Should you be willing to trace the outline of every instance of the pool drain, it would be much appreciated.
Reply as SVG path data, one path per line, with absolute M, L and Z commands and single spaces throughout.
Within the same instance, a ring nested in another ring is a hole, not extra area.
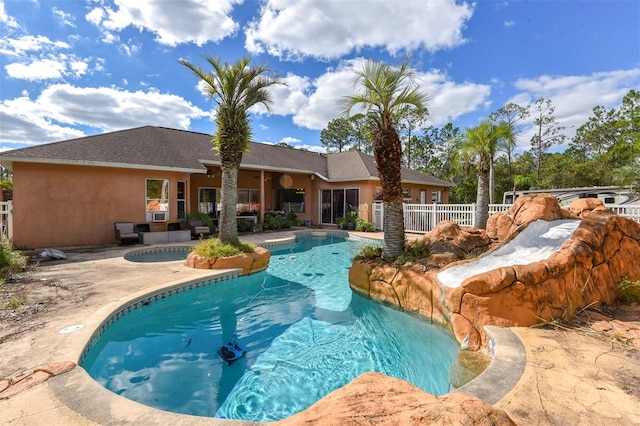
M 73 325 L 67 326 L 63 328 L 58 332 L 61 334 L 66 334 L 74 332 L 79 330 L 83 328 L 85 326 L 81 324 L 75 324 L 77 325 Z

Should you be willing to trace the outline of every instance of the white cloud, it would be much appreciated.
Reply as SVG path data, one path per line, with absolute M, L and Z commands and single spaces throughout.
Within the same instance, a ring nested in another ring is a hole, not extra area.
M 268 0 L 263 5 L 259 19 L 252 21 L 247 28 L 245 48 L 253 53 L 268 53 L 281 58 L 294 59 L 306 56 L 331 59 L 368 47 L 382 47 L 392 54 L 402 50 L 412 50 L 423 48 L 431 52 L 456 47 L 466 42 L 461 32 L 473 13 L 473 5 L 452 0 L 411 0 L 397 1 L 377 0 L 364 3 L 359 1 L 325 1 L 301 0 L 294 2 L 287 0 Z
M 4 24 L 5 25 L 9 28 L 16 29 L 20 28 L 20 26 L 14 17 L 10 16 L 6 13 L 4 2 L 4 1 L 0 0 L 0 23 Z
M 531 104 L 540 98 L 550 99 L 555 109 L 555 117 L 560 125 L 566 126 L 567 143 L 575 134 L 576 129 L 586 122 L 592 114 L 593 108 L 598 105 L 603 106 L 608 109 L 619 106 L 623 97 L 632 89 L 640 88 L 640 68 L 594 73 L 590 75 L 574 76 L 551 76 L 545 75 L 532 79 L 521 79 L 515 82 L 515 86 L 520 92 L 514 95 L 508 102 L 513 102 L 523 106 Z M 530 117 L 527 123 L 529 127 L 525 130 L 521 139 L 528 142 L 533 134 L 532 121 L 534 120 Z
M 504 22 L 504 26 L 508 28 L 513 27 L 515 25 L 515 21 L 511 20 Z
M 316 130 L 324 129 L 329 121 L 340 116 L 341 112 L 340 100 L 353 91 L 354 70 L 362 67 L 363 58 L 341 62 L 337 68 L 327 70 L 323 75 L 312 81 L 307 78 L 288 76 L 289 87 L 275 89 L 273 113 L 281 115 L 291 114 L 293 122 L 300 127 Z M 417 79 L 422 89 L 430 98 L 428 105 L 431 115 L 431 122 L 436 125 L 442 125 L 462 115 L 485 107 L 490 95 L 490 86 L 468 82 L 456 83 L 445 74 L 436 70 L 417 74 Z M 351 113 L 356 113 L 355 108 Z
M 76 27 L 75 22 L 75 17 L 72 15 L 63 11 L 63 10 L 53 7 L 52 10 L 53 14 L 57 16 L 63 24 L 74 28 Z
M 147 30 L 155 34 L 157 42 L 170 46 L 175 46 L 182 43 L 194 43 L 199 46 L 211 41 L 216 42 L 235 33 L 239 26 L 230 16 L 234 6 L 244 0 L 217 0 L 213 1 L 201 0 L 164 1 L 148 0 L 125 1 L 121 0 L 115 0 L 115 9 L 102 6 L 93 9 L 84 17 L 91 23 L 101 28 L 105 35 L 105 41 L 112 40 L 113 36 L 109 31 L 120 31 L 129 26 L 133 26 L 141 30 Z
M 179 96 L 161 93 L 153 89 L 145 92 L 139 91 L 133 92 L 104 87 L 92 88 L 75 87 L 67 84 L 50 85 L 34 100 L 25 96 L 0 102 L 0 120 L 3 124 L 2 143 L 28 143 L 37 144 L 82 136 L 82 132 L 73 126 L 92 127 L 105 132 L 147 125 L 159 125 L 177 128 L 188 129 L 192 119 L 208 116 L 208 112 L 201 110 Z
M 457 83 L 453 81 L 445 74 L 437 70 L 431 70 L 428 72 L 417 75 L 421 82 L 422 89 L 430 98 L 427 104 L 430 112 L 430 121 L 436 126 L 440 126 L 453 121 L 459 117 L 467 113 L 473 112 L 486 107 L 489 100 L 491 89 L 490 85 L 479 84 L 468 82 Z
M 6 37 L 0 38 L 0 55 L 4 55 L 12 57 L 20 57 L 25 55 L 29 52 L 34 52 L 53 51 L 61 49 L 69 49 L 70 47 L 66 42 L 58 41 L 51 41 L 47 36 L 32 36 L 30 35 L 17 38 L 12 38 Z
M 28 64 L 16 63 L 9 64 L 4 67 L 8 76 L 12 78 L 34 81 L 52 79 L 60 79 L 65 74 L 66 66 L 62 61 L 51 59 L 43 59 L 41 60 L 36 60 Z

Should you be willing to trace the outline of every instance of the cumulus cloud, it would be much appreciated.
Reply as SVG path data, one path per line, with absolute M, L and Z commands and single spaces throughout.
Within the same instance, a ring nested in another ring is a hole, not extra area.
M 20 26 L 15 18 L 7 14 L 5 8 L 4 1 L 0 0 L 0 23 L 4 24 L 5 25 L 9 28 L 16 29 L 20 28 Z
M 5 37 L 0 38 L 0 55 L 5 55 L 9 57 L 19 57 L 24 56 L 29 53 L 53 51 L 61 49 L 69 49 L 70 47 L 66 42 L 60 41 L 51 41 L 48 37 L 39 35 L 37 36 L 28 35 L 16 38 Z
M 104 32 L 104 41 L 113 42 L 115 36 L 110 33 L 120 31 L 130 26 L 156 34 L 156 42 L 173 47 L 182 43 L 194 43 L 199 46 L 211 41 L 216 42 L 234 34 L 240 26 L 230 16 L 234 6 L 244 0 L 217 0 L 213 1 L 201 0 L 164 1 L 146 0 L 138 0 L 134 2 L 121 0 L 115 0 L 115 8 L 101 6 L 93 8 L 85 17 L 87 21 L 101 28 Z
M 75 18 L 72 14 L 67 13 L 60 9 L 53 6 L 52 10 L 53 14 L 57 16 L 60 21 L 65 25 L 75 28 Z
M 313 80 L 291 75 L 287 77 L 288 86 L 273 89 L 275 107 L 272 112 L 279 115 L 292 115 L 293 122 L 300 127 L 316 130 L 324 129 L 328 122 L 340 116 L 342 109 L 340 104 L 345 95 L 353 92 L 353 84 L 354 70 L 362 68 L 364 58 L 359 58 L 342 62 L 335 68 L 328 68 L 325 73 Z M 490 94 L 490 86 L 468 82 L 457 83 L 440 71 L 432 70 L 431 71 L 418 73 L 416 77 L 421 88 L 429 97 L 428 107 L 431 114 L 431 122 L 435 125 L 442 125 L 464 114 L 485 106 Z M 350 112 L 354 114 L 359 112 L 355 109 Z
M 555 117 L 559 124 L 566 127 L 564 134 L 568 137 L 567 141 L 575 135 L 576 129 L 587 121 L 591 115 L 594 107 L 600 105 L 608 109 L 619 106 L 623 97 L 631 90 L 640 86 L 640 68 L 594 73 L 589 75 L 559 76 L 544 75 L 533 79 L 518 79 L 514 85 L 520 91 L 508 101 L 524 106 L 534 103 L 539 98 L 551 99 L 552 104 L 555 108 Z M 525 131 L 522 137 L 522 141 L 529 141 L 533 135 L 533 119 L 531 116 L 526 124 L 530 125 Z
M 257 19 L 249 23 L 246 32 L 246 49 L 253 53 L 267 53 L 285 59 L 295 59 L 303 57 L 316 57 L 326 59 L 334 59 L 346 54 L 369 47 L 381 47 L 393 55 L 399 51 L 423 48 L 431 52 L 456 47 L 466 42 L 461 32 L 473 13 L 473 5 L 452 0 L 407 0 L 396 2 L 377 0 L 364 3 L 360 1 L 341 2 L 304 0 L 293 2 L 286 0 L 268 0 L 264 4 Z
M 159 125 L 184 129 L 188 129 L 192 120 L 209 115 L 181 97 L 171 94 L 164 94 L 154 89 L 134 92 L 105 87 L 91 88 L 83 88 L 65 84 L 49 85 L 34 101 L 26 96 L 4 101 L 0 104 L 0 120 L 3 124 L 2 143 L 27 143 L 36 144 L 82 136 L 82 132 L 72 126 L 93 127 L 104 132 L 147 125 Z

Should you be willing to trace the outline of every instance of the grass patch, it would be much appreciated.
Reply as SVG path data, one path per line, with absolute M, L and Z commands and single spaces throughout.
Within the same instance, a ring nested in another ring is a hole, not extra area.
M 13 310 L 16 309 L 26 303 L 27 302 L 23 299 L 14 297 L 10 299 L 9 303 L 5 306 L 5 309 Z
M 0 277 L 4 278 L 14 273 L 20 272 L 26 268 L 27 264 L 27 258 L 17 251 L 14 251 L 9 245 L 5 244 L 0 244 Z
M 634 303 L 640 303 L 640 281 L 631 281 L 625 278 L 617 287 L 616 300 L 620 303 L 627 304 Z
M 384 258 L 383 255 L 383 248 L 376 245 L 369 245 L 361 247 L 356 253 L 354 257 L 354 260 L 377 263 L 378 264 L 385 263 L 390 263 L 397 267 L 399 267 L 407 263 L 412 263 L 431 256 L 429 243 L 422 241 L 414 241 L 406 243 L 403 253 L 394 259 Z
M 239 242 L 234 244 L 224 244 L 217 238 L 212 238 L 210 239 L 202 240 L 194 246 L 192 251 L 207 259 L 222 257 L 229 257 L 237 255 L 241 253 L 254 253 L 256 245 L 252 244 Z

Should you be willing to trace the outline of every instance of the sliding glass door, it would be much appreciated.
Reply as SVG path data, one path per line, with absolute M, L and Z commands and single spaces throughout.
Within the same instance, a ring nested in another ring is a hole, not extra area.
M 339 189 L 321 190 L 321 222 L 324 224 L 336 224 L 338 218 L 343 217 L 347 212 L 354 211 L 358 212 L 359 206 L 359 188 L 351 188 L 349 189 Z

